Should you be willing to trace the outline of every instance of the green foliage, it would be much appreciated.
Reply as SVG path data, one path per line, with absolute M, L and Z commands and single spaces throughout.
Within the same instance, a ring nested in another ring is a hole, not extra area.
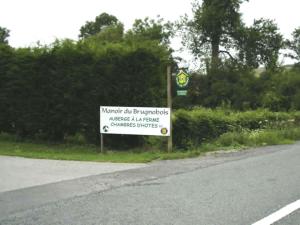
M 245 130 L 237 132 L 230 132 L 223 134 L 214 141 L 210 143 L 205 143 L 195 149 L 186 151 L 174 151 L 170 153 L 161 152 L 156 149 L 150 148 L 151 151 L 143 149 L 135 149 L 134 151 L 122 152 L 109 151 L 105 154 L 98 154 L 99 148 L 92 145 L 78 145 L 70 144 L 48 145 L 39 143 L 25 142 L 21 142 L 15 139 L 15 137 L 6 133 L 0 133 L 0 155 L 18 156 L 32 158 L 64 160 L 90 161 L 101 162 L 113 162 L 144 163 L 159 159 L 163 160 L 172 159 L 178 159 L 190 157 L 196 157 L 205 152 L 220 150 L 225 150 L 242 149 L 246 147 L 254 147 L 275 144 L 290 144 L 294 141 L 300 139 L 300 128 L 290 128 L 259 130 Z
M 265 65 L 267 70 L 274 70 L 279 66 L 277 66 L 279 54 L 280 49 L 283 47 L 283 38 L 279 31 L 278 26 L 272 20 L 260 19 L 254 21 L 253 25 L 249 27 L 242 27 L 239 34 L 237 38 L 240 51 L 239 52 L 239 61 L 247 66 L 251 68 L 257 68 L 261 65 Z
M 163 19 L 159 18 L 157 20 L 146 18 L 144 19 L 136 19 L 134 23 L 132 29 L 129 30 L 126 34 L 125 39 L 129 42 L 152 41 L 156 41 L 159 43 L 166 45 L 170 44 L 170 38 L 173 34 L 172 24 L 168 22 L 166 23 L 165 24 Z
M 256 138 L 256 133 L 266 129 L 287 129 L 296 125 L 297 125 L 296 118 L 300 119 L 298 113 L 272 112 L 265 110 L 261 110 L 240 112 L 236 112 L 229 110 L 222 110 L 220 109 L 214 110 L 202 108 L 198 108 L 191 110 L 178 110 L 175 112 L 173 124 L 174 133 L 174 137 L 173 139 L 176 147 L 182 149 L 194 148 L 201 145 L 203 143 L 211 141 L 221 136 L 221 143 L 226 146 L 226 143 L 234 143 L 233 138 L 236 138 L 236 133 L 240 133 L 239 139 L 252 141 L 251 136 L 254 141 L 264 140 L 268 138 L 268 134 L 259 135 L 259 138 Z M 270 141 L 268 141 L 269 144 L 274 144 Z M 244 145 L 251 146 L 248 143 Z M 223 138 L 222 135 L 226 135 Z
M 230 129 L 230 122 L 228 117 L 220 110 L 213 111 L 209 109 L 200 108 L 193 110 L 189 111 L 185 110 L 180 110 L 176 111 L 175 116 L 173 123 L 174 135 L 173 139 L 175 144 L 178 148 L 184 148 L 184 149 L 197 146 L 204 142 L 215 138 L 226 132 Z
M 166 149 L 167 143 L 167 139 L 165 137 L 157 136 L 145 136 L 144 138 L 145 140 L 144 145 L 144 149 L 155 150 L 161 149 L 160 150 Z
M 79 133 L 76 133 L 76 134 L 68 136 L 65 136 L 64 141 L 64 142 L 68 144 L 79 145 L 84 145 L 88 144 L 86 139 L 83 134 Z
M 3 44 L 0 44 L 0 132 L 5 130 L 9 130 L 10 125 L 9 125 L 8 121 L 7 121 L 10 116 L 7 110 L 7 104 L 8 98 L 6 93 L 7 89 L 4 87 L 7 85 L 5 85 L 8 79 L 7 74 L 11 66 L 12 66 L 14 53 L 13 49 L 7 45 Z
M 5 28 L 0 26 L 0 44 L 8 44 L 8 38 L 10 35 L 9 36 L 10 31 L 9 30 Z
M 281 111 L 300 110 L 300 91 L 300 71 L 299 66 L 296 65 L 292 68 L 283 68 L 274 71 L 268 70 L 259 75 L 257 75 L 246 67 L 224 62 L 219 68 L 221 69 L 207 74 L 193 73 L 190 84 L 187 97 L 177 97 L 175 92 L 173 93 L 174 97 L 174 108 L 178 109 L 182 107 L 187 108 L 197 106 L 201 106 L 211 108 L 222 107 L 226 106 L 235 110 L 245 110 L 261 108 L 266 108 L 272 111 Z
M 271 130 L 273 129 L 259 130 L 244 130 L 240 132 L 230 132 L 223 134 L 215 141 L 215 145 L 222 147 L 246 146 L 251 147 L 263 146 L 268 145 L 289 144 L 295 141 L 300 139 L 300 129 L 296 127 L 294 128 L 288 127 L 290 128 L 279 129 Z
M 178 27 L 183 37 L 183 45 L 189 48 L 195 56 L 204 61 L 207 70 L 218 70 L 222 61 L 229 58 L 233 62 L 251 68 L 257 68 L 261 65 L 265 65 L 267 69 L 274 70 L 278 67 L 279 50 L 283 48 L 283 37 L 279 32 L 278 26 L 272 20 L 264 19 L 255 20 L 253 25 L 248 27 L 243 23 L 242 16 L 240 12 L 240 5 L 248 0 L 205 0 L 201 4 L 197 0 L 193 5 L 193 17 L 190 19 L 187 15 L 178 23 Z
M 275 111 L 296 110 L 300 110 L 300 105 L 299 101 L 300 97 L 300 70 L 297 66 L 290 70 L 286 70 L 282 71 L 272 74 L 268 80 L 263 80 L 261 81 L 267 84 L 266 89 L 262 93 L 262 106 L 271 110 Z
M 80 28 L 80 32 L 79 37 L 82 38 L 86 38 L 95 35 L 99 33 L 105 29 L 109 27 L 119 26 L 121 25 L 116 17 L 112 15 L 110 15 L 106 13 L 103 13 L 101 14 L 95 18 L 95 21 L 90 21 L 86 22 L 86 24 Z
M 294 119 L 293 115 L 285 112 L 273 112 L 266 110 L 254 110 L 256 111 L 252 111 L 238 112 L 234 114 L 233 119 L 235 124 L 233 125 L 237 128 L 241 128 L 245 129 L 254 130 L 268 128 L 273 127 L 271 128 L 285 127 L 283 126 L 294 125 L 289 123 L 289 121 Z
M 222 69 L 208 75 L 194 74 L 191 79 L 191 83 L 187 99 L 191 106 L 198 105 L 213 108 L 221 106 L 228 105 L 233 108 L 239 110 L 254 109 L 260 107 L 260 98 L 259 93 L 261 93 L 263 88 L 260 82 L 259 78 L 255 77 L 254 73 L 248 70 L 230 65 L 230 64 L 222 66 Z
M 280 135 L 286 139 L 295 141 L 299 141 L 300 139 L 300 128 L 298 127 L 294 127 L 296 128 L 290 128 L 284 129 L 277 131 L 281 134 Z
M 0 132 L 8 132 L 21 139 L 45 140 L 53 142 L 82 143 L 99 143 L 99 105 L 159 107 L 165 105 L 165 96 L 166 90 L 165 72 L 166 64 L 170 58 L 169 39 L 171 32 L 170 23 L 163 23 L 162 18 L 156 21 L 148 19 L 136 21 L 132 29 L 124 35 L 124 27 L 115 16 L 103 13 L 90 22 L 81 27 L 80 34 L 81 39 L 77 42 L 70 40 L 58 40 L 49 46 L 39 46 L 31 48 L 12 49 L 8 45 L 0 44 Z M 110 136 L 105 137 L 106 147 L 125 149 L 143 145 L 146 140 L 140 136 Z
M 16 136 L 5 132 L 0 132 L 0 141 L 5 142 L 16 142 L 17 140 Z
M 46 140 L 54 142 L 73 141 L 92 143 L 99 143 L 99 105 L 146 106 L 155 106 L 159 107 L 165 105 L 165 60 L 169 54 L 167 49 L 154 43 L 141 43 L 137 46 L 130 46 L 122 41 L 114 43 L 98 44 L 92 39 L 87 39 L 78 43 L 70 40 L 57 41 L 50 46 L 14 50 L 6 46 L 0 46 L 3 50 L 0 54 L 1 73 L 0 94 L 0 116 L 0 131 L 12 133 L 23 139 L 31 139 Z M 118 148 L 127 148 L 141 145 L 144 141 L 142 137 L 136 136 L 108 136 L 106 140 L 106 145 Z M 83 135 L 84 140 L 79 138 L 78 134 Z
M 89 37 L 89 39 L 91 39 L 96 42 L 97 42 L 97 45 L 109 43 L 117 43 L 122 41 L 123 39 L 124 32 L 124 28 L 123 24 L 119 24 L 121 23 L 118 24 L 113 26 L 109 26 L 104 29 L 101 30 L 101 31 L 94 35 Z
M 153 149 L 145 151 L 145 149 L 135 149 L 130 151 L 124 152 L 108 150 L 105 154 L 100 154 L 99 151 L 100 151 L 99 147 L 92 145 L 87 145 L 65 144 L 51 144 L 28 142 L 20 141 L 16 141 L 14 136 L 6 134 L 0 133 L 0 155 L 15 156 L 44 159 L 65 160 L 87 161 L 100 162 L 130 163 L 146 163 L 155 160 L 179 159 L 183 158 L 194 157 L 200 155 L 201 151 L 174 151 L 171 153 L 167 153 L 164 151 L 158 151 L 158 149 Z
M 222 46 L 226 49 L 234 48 L 234 41 L 236 38 L 237 32 L 242 25 L 241 16 L 239 12 L 240 4 L 246 0 L 204 0 L 201 5 L 197 2 L 194 3 L 193 8 L 193 17 L 191 20 L 186 16 L 180 25 L 180 27 L 184 29 L 183 34 L 184 40 L 183 44 L 188 46 L 188 48 L 192 51 L 194 55 L 201 58 L 204 55 L 210 55 L 212 67 L 215 68 L 219 62 L 220 46 Z
M 295 29 L 293 33 L 292 34 L 292 40 L 288 40 L 286 44 L 287 44 L 287 47 L 293 52 L 287 55 L 293 59 L 297 60 L 299 63 L 300 59 L 300 27 L 296 29 Z
M 80 41 L 58 40 L 51 45 L 14 49 L 7 45 L 8 30 L 0 27 L 0 132 L 10 133 L 21 139 L 45 140 L 54 142 L 99 143 L 99 105 L 160 107 L 166 105 L 166 90 L 165 68 L 171 57 L 170 38 L 173 34 L 173 26 L 159 18 L 155 20 L 150 19 L 136 20 L 132 28 L 124 34 L 124 25 L 114 16 L 104 13 L 81 27 Z M 207 74 L 192 74 L 191 85 L 187 97 L 175 97 L 174 108 L 202 106 L 210 108 L 228 108 L 224 110 L 195 109 L 191 111 L 179 110 L 175 113 L 174 134 L 175 145 L 179 148 L 185 148 L 197 146 L 206 141 L 214 139 L 225 133 L 237 130 L 249 129 L 251 131 L 268 127 L 275 127 L 291 126 L 287 121 L 299 124 L 300 118 L 299 113 L 274 113 L 267 110 L 247 111 L 243 113 L 235 113 L 227 109 L 242 110 L 252 110 L 262 107 L 274 111 L 300 110 L 300 66 L 295 66 L 290 70 L 277 70 L 277 62 L 279 50 L 282 46 L 282 38 L 275 23 L 269 20 L 256 20 L 252 27 L 245 27 L 238 9 L 243 0 L 204 0 L 202 5 L 195 3 L 193 10 L 193 20 L 186 19 L 185 24 L 188 30 L 186 42 L 197 57 L 205 52 L 212 55 L 211 64 L 214 60 L 217 69 L 207 68 Z M 162 139 L 133 136 L 118 135 L 106 137 L 106 145 L 116 149 L 125 149 L 144 145 L 160 148 L 165 144 Z M 290 49 L 294 51 L 297 60 L 300 33 L 298 29 L 293 34 L 293 40 L 288 42 Z M 257 77 L 252 70 L 261 64 L 265 64 L 268 70 Z M 232 60 L 219 60 L 219 53 L 228 53 Z M 233 49 L 237 55 L 235 60 L 228 51 Z

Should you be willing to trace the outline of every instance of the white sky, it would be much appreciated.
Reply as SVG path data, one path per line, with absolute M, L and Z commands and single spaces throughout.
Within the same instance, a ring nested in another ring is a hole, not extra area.
M 148 17 L 153 18 L 159 15 L 166 20 L 175 21 L 181 15 L 191 13 L 191 4 L 192 0 L 0 0 L 0 26 L 8 28 L 10 32 L 9 44 L 15 47 L 24 47 L 32 45 L 39 41 L 43 44 L 48 44 L 52 42 L 57 38 L 62 39 L 64 38 L 77 39 L 80 27 L 87 21 L 92 21 L 98 15 L 104 12 L 114 15 L 124 24 L 126 29 L 129 29 L 135 19 Z M 275 20 L 284 35 L 287 39 L 296 27 L 300 27 L 300 0 L 251 0 L 247 3 L 243 3 L 241 10 L 244 20 L 248 25 L 252 24 L 254 18 L 259 18 L 263 17 Z

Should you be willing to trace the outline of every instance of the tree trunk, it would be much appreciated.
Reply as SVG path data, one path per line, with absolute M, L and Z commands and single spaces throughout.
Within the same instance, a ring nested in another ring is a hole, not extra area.
M 218 37 L 216 37 L 212 39 L 211 44 L 212 51 L 211 62 L 211 67 L 212 71 L 216 71 L 216 70 L 218 67 L 220 61 L 219 58 L 219 52 L 220 38 Z

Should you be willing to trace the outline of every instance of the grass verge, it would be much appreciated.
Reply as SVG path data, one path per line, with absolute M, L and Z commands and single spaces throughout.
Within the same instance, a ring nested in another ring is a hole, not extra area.
M 5 135 L 0 135 L 0 155 L 25 157 L 30 158 L 46 159 L 65 160 L 104 162 L 129 163 L 146 163 L 155 160 L 180 159 L 192 157 L 196 157 L 206 152 L 221 150 L 244 149 L 248 147 L 254 147 L 270 145 L 286 144 L 290 144 L 297 140 L 300 140 L 300 128 L 284 128 L 286 129 L 274 130 L 256 130 L 252 131 L 246 130 L 239 132 L 231 132 L 223 134 L 219 138 L 212 142 L 203 144 L 190 151 L 175 151 L 171 153 L 167 153 L 162 151 L 129 151 L 123 152 L 109 151 L 105 154 L 98 154 L 99 148 L 92 146 L 60 145 L 51 145 L 22 142 L 18 142 L 9 136 Z
M 99 162 L 129 163 L 146 163 L 155 160 L 177 159 L 198 156 L 200 152 L 189 151 L 185 152 L 177 151 L 171 153 L 167 153 L 162 151 L 128 151 L 124 152 L 114 151 L 109 151 L 105 154 L 99 154 L 99 148 L 92 146 L 87 146 L 65 145 L 51 145 L 31 143 L 22 142 L 18 142 L 10 140 L 4 140 L 0 138 L 0 155 L 11 156 L 17 156 L 21 157 L 43 159 L 66 160 L 86 161 Z
M 250 130 L 245 130 L 238 132 L 229 132 L 222 135 L 214 142 L 214 146 L 227 147 L 254 147 L 270 145 L 291 144 L 300 139 L 300 128 L 296 127 L 291 128 L 285 128 L 276 130 L 272 129 Z

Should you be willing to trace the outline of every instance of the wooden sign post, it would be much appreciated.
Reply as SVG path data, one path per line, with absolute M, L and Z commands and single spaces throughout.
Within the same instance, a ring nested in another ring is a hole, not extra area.
M 169 64 L 167 67 L 167 107 L 170 108 L 170 136 L 168 138 L 168 145 L 167 149 L 169 153 L 172 152 L 173 145 L 172 136 L 172 87 L 171 89 L 172 85 L 171 71 L 171 67 Z

